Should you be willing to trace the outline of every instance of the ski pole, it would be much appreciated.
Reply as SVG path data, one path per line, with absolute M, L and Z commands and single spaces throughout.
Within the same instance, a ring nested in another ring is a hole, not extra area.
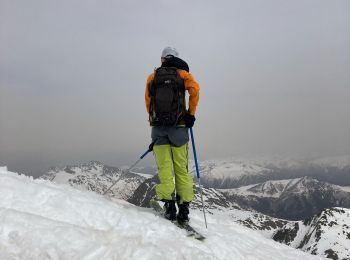
M 203 210 L 204 217 L 205 223 L 206 229 L 207 227 L 207 223 L 204 204 L 203 198 L 203 194 L 200 179 L 200 174 L 198 164 L 197 155 L 195 146 L 195 142 L 192 128 L 191 126 L 190 130 L 192 145 L 194 157 L 195 162 L 195 166 L 197 175 L 198 182 L 200 191 L 201 199 Z
M 153 144 L 155 143 L 152 143 L 147 151 L 143 153 L 137 161 L 131 166 L 125 171 L 128 172 L 138 164 L 151 150 L 153 148 Z M 104 195 L 119 181 L 122 176 L 122 173 L 117 180 L 112 183 L 112 185 L 102 194 Z

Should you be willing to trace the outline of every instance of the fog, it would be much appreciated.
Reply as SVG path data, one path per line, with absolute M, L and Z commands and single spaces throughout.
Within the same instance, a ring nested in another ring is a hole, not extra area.
M 0 165 L 7 165 L 9 169 L 37 176 L 51 166 L 73 164 L 96 160 L 112 165 L 130 165 L 146 150 L 150 141 L 150 129 L 144 103 L 145 78 L 159 65 L 161 50 L 167 46 L 177 47 L 181 57 L 189 63 L 191 72 L 201 86 L 200 99 L 194 129 L 200 160 L 245 155 L 267 155 L 271 154 L 309 156 L 329 156 L 350 154 L 350 51 L 350 1 L 305 1 L 181 1 L 173 2 L 157 0 L 153 1 L 52 1 L 36 0 L 32 1 L 0 0 Z M 150 156 L 143 163 L 152 164 L 154 159 Z

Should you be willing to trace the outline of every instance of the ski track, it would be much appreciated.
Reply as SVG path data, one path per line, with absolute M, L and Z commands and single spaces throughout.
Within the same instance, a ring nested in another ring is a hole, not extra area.
M 208 216 L 208 230 L 204 229 L 203 214 L 199 211 L 192 211 L 190 216 L 192 225 L 208 238 L 203 242 L 185 236 L 186 232 L 154 214 L 151 209 L 139 208 L 124 201 L 115 199 L 111 200 L 90 192 L 86 192 L 74 189 L 67 185 L 59 185 L 43 180 L 36 180 L 32 178 L 7 171 L 6 167 L 0 167 L 0 222 L 0 259 L 14 259 L 37 260 L 52 259 L 56 260 L 75 259 L 184 259 L 245 259 L 249 260 L 258 259 L 323 259 L 286 246 L 265 238 L 259 233 L 234 223 L 228 216 L 220 215 Z

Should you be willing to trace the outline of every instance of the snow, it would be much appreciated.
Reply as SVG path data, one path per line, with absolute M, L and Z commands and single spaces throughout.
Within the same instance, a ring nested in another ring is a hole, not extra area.
M 321 216 L 313 218 L 313 221 L 316 226 L 311 226 L 308 231 L 308 236 L 310 236 L 310 240 L 302 247 L 306 251 L 310 251 L 316 250 L 318 254 L 325 255 L 325 250 L 331 249 L 337 253 L 340 259 L 349 259 L 350 253 L 349 255 L 350 242 L 348 236 L 349 232 L 350 220 L 350 209 L 334 207 L 336 208 L 328 209 L 322 212 Z
M 294 178 L 296 179 L 276 180 L 272 181 L 268 181 L 261 183 L 244 186 L 238 188 L 228 189 L 219 189 L 223 192 L 229 195 L 234 195 L 232 194 L 243 196 L 249 196 L 249 195 L 253 196 L 268 197 L 279 198 L 283 193 L 287 189 L 292 187 L 297 184 L 302 185 L 297 183 L 303 178 Z M 301 185 L 300 190 L 300 192 L 303 192 L 303 188 Z
M 306 226 L 303 221 L 290 221 L 282 220 L 279 224 L 283 224 L 283 230 L 293 230 L 297 233 L 293 240 L 288 242 L 288 245 L 295 248 L 300 248 L 302 245 L 302 250 L 305 252 L 312 252 L 320 256 L 326 256 L 329 249 L 333 250 L 336 255 L 341 259 L 350 259 L 349 248 L 350 250 L 350 242 L 348 237 L 350 233 L 350 209 L 344 208 L 336 208 L 326 209 L 320 215 L 315 216 Z M 272 238 L 278 229 L 282 230 L 273 226 L 264 226 L 264 222 L 268 223 L 273 222 L 277 224 L 279 220 L 262 214 L 257 212 L 238 210 L 227 211 L 235 222 L 241 223 L 247 225 L 252 229 L 256 230 L 267 238 Z M 302 243 L 306 241 L 306 245 Z M 220 213 L 215 212 L 214 214 Z
M 68 166 L 59 168 L 57 167 L 53 168 L 46 174 L 41 177 L 41 179 L 49 180 L 58 184 L 67 184 L 81 190 L 92 190 L 101 194 L 106 190 L 114 183 L 114 185 L 107 195 L 120 199 L 127 200 L 133 193 L 140 184 L 145 179 L 147 175 L 139 174 L 133 176 L 128 175 L 129 173 L 133 174 L 133 172 L 128 172 L 128 167 L 123 172 L 118 168 L 108 166 L 96 161 L 91 161 L 91 162 L 77 166 Z
M 252 163 L 238 159 L 230 159 L 226 160 L 209 160 L 200 162 L 200 171 L 204 178 L 222 179 L 223 180 L 227 178 L 237 179 L 245 175 L 258 175 L 271 170 Z M 190 161 L 190 168 L 193 173 L 195 171 L 194 166 L 194 162 Z
M 350 155 L 337 156 L 314 159 L 309 159 L 298 156 L 290 157 L 290 158 L 277 155 L 272 155 L 270 156 L 258 156 L 236 157 L 225 159 L 209 160 L 200 162 L 200 165 L 205 176 L 219 179 L 222 178 L 239 178 L 244 175 L 260 175 L 266 173 L 271 172 L 271 168 L 292 169 L 298 169 L 303 167 L 306 165 L 314 165 L 324 167 L 336 167 L 342 169 L 350 165 Z
M 260 219 L 264 218 L 266 220 L 278 220 L 275 218 L 271 217 L 267 217 L 267 216 L 260 213 L 251 211 L 233 209 L 226 213 L 230 214 L 229 215 L 234 221 L 238 223 L 243 221 L 248 220 L 252 221 L 256 226 L 257 227 L 262 227 Z M 266 229 L 260 228 L 262 229 L 256 229 L 254 226 L 250 228 L 254 229 L 262 235 L 267 238 L 271 239 L 276 230 L 277 229 L 270 228 L 272 229 Z M 214 214 L 219 214 L 217 213 L 216 213 Z
M 297 248 L 300 245 L 307 234 L 310 228 L 310 227 L 304 225 L 302 221 L 297 221 L 299 229 L 296 235 L 296 236 L 292 242 L 291 240 L 290 246 Z M 292 228 L 290 224 L 289 226 L 291 228 Z
M 183 231 L 164 219 L 157 216 L 149 209 L 139 208 L 124 201 L 115 199 L 111 200 L 94 193 L 75 189 L 67 185 L 60 185 L 41 179 L 36 179 L 10 172 L 4 167 L 0 167 L 0 223 L 0 259 L 95 259 L 216 259 L 322 259 L 265 238 L 257 232 L 234 223 L 230 217 L 224 214 L 208 215 L 208 231 L 204 228 L 202 211 L 192 211 L 190 216 L 192 225 L 206 235 L 207 239 L 203 242 L 187 237 Z
M 71 178 L 74 177 L 72 174 L 62 171 L 61 171 L 57 174 L 56 174 L 54 179 L 55 183 L 63 184 L 68 183 Z M 79 175 L 79 172 L 76 172 L 77 175 Z
M 54 177 L 53 181 L 56 183 L 61 184 L 65 184 L 69 183 L 69 180 L 79 175 L 85 175 L 87 174 L 91 176 L 94 175 L 101 175 L 102 171 L 102 165 L 94 165 L 96 166 L 89 168 L 91 169 L 86 169 L 86 165 L 83 165 L 79 166 L 75 166 L 69 167 L 69 171 L 72 171 L 72 173 L 66 171 L 66 168 L 59 169 L 59 168 L 56 169 L 48 172 L 49 175 L 53 175 Z
M 350 194 L 350 186 L 338 186 L 338 188 L 346 192 L 349 192 Z

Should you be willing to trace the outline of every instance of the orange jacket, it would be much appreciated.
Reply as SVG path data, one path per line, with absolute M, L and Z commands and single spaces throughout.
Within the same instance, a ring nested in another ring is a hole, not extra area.
M 178 69 L 178 72 L 180 76 L 184 81 L 185 89 L 188 91 L 189 95 L 189 104 L 188 111 L 191 115 L 195 115 L 196 110 L 199 99 L 199 92 L 200 88 L 198 84 L 190 73 L 184 70 Z M 148 76 L 146 86 L 145 95 L 145 99 L 146 109 L 149 114 L 150 109 L 151 99 L 151 98 L 149 94 L 149 86 L 152 81 L 153 81 L 154 77 L 154 73 L 153 73 Z

